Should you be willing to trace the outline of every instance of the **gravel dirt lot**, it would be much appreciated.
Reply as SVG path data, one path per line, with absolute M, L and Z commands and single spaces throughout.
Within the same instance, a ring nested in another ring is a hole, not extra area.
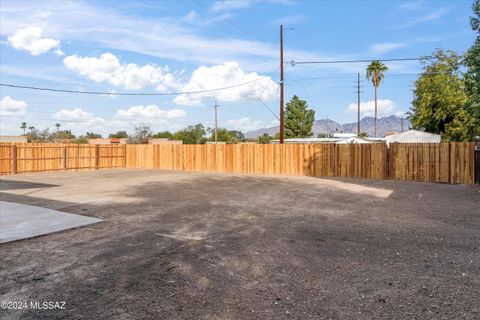
M 0 310 L 3 319 L 480 319 L 480 187 L 472 185 L 452 185 L 410 182 L 212 174 L 118 169 L 112 170 L 9 176 L 0 178 L 0 200 L 40 206 L 57 210 L 100 218 L 105 221 L 87 227 L 0 245 L 0 293 L 2 301 L 65 301 L 65 310 Z

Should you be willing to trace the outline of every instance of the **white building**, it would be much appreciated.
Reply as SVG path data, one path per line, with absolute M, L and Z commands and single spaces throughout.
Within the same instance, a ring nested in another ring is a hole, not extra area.
M 358 136 L 354 133 L 333 133 L 333 138 L 339 138 L 343 139 L 348 138 L 352 138 Z
M 356 137 L 355 135 L 352 137 L 344 137 L 322 138 L 293 138 L 285 139 L 283 143 L 287 144 L 339 144 L 372 143 L 372 142 L 362 138 Z M 272 140 L 271 143 L 276 144 L 280 143 L 280 140 Z
M 354 136 L 355 137 L 351 137 L 338 141 L 337 144 L 370 144 L 373 142 L 362 138 Z
M 388 146 L 391 143 L 441 143 L 441 135 L 426 132 L 415 130 L 409 130 L 404 132 L 387 136 L 384 138 Z

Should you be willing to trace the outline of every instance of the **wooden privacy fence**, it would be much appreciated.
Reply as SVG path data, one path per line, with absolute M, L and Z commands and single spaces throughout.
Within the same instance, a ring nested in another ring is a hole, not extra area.
M 126 149 L 125 145 L 118 146 L 114 145 L 51 144 L 39 143 L 6 144 L 0 144 L 0 174 L 9 174 L 69 170 L 95 169 L 108 168 L 125 167 Z
M 438 144 L 391 144 L 389 148 L 384 144 L 280 144 L 192 145 L 164 144 L 160 145 L 116 145 L 0 144 L 0 174 L 65 170 L 76 170 L 124 167 L 133 168 L 219 172 L 285 175 L 297 175 L 321 177 L 349 177 L 379 179 L 409 180 L 471 184 L 475 182 L 475 156 L 474 143 L 442 143 Z
M 379 179 L 409 180 L 471 184 L 475 182 L 475 158 L 474 143 L 442 143 L 438 144 L 391 144 L 389 148 L 384 144 L 272 144 L 268 145 L 250 144 L 226 145 L 127 145 L 126 167 L 133 168 L 241 173 L 289 175 L 298 175 L 322 177 L 349 177 Z

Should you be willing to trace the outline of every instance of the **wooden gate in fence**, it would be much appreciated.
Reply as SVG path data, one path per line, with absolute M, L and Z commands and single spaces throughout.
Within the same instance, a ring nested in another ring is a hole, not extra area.
M 58 144 L 30 143 L 16 144 L 0 144 L 0 174 L 14 174 L 18 173 L 77 170 L 125 167 L 126 163 L 126 149 L 125 145 L 106 145 Z
M 192 145 L 164 144 L 160 145 L 118 145 L 0 144 L 0 174 L 68 170 L 76 170 L 124 167 L 134 168 L 218 172 L 261 174 L 311 176 L 320 177 L 348 177 L 378 179 L 408 180 L 471 184 L 475 182 L 475 154 L 474 143 L 442 143 L 438 144 L 392 144 L 388 147 L 384 144 L 280 144 Z

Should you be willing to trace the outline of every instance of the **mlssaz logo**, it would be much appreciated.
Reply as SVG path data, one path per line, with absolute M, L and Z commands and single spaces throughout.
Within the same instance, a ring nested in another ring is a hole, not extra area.
M 65 310 L 65 301 L 42 301 L 44 302 L 38 301 L 31 301 L 30 303 L 30 307 L 31 309 L 44 310 L 51 310 L 56 309 Z

